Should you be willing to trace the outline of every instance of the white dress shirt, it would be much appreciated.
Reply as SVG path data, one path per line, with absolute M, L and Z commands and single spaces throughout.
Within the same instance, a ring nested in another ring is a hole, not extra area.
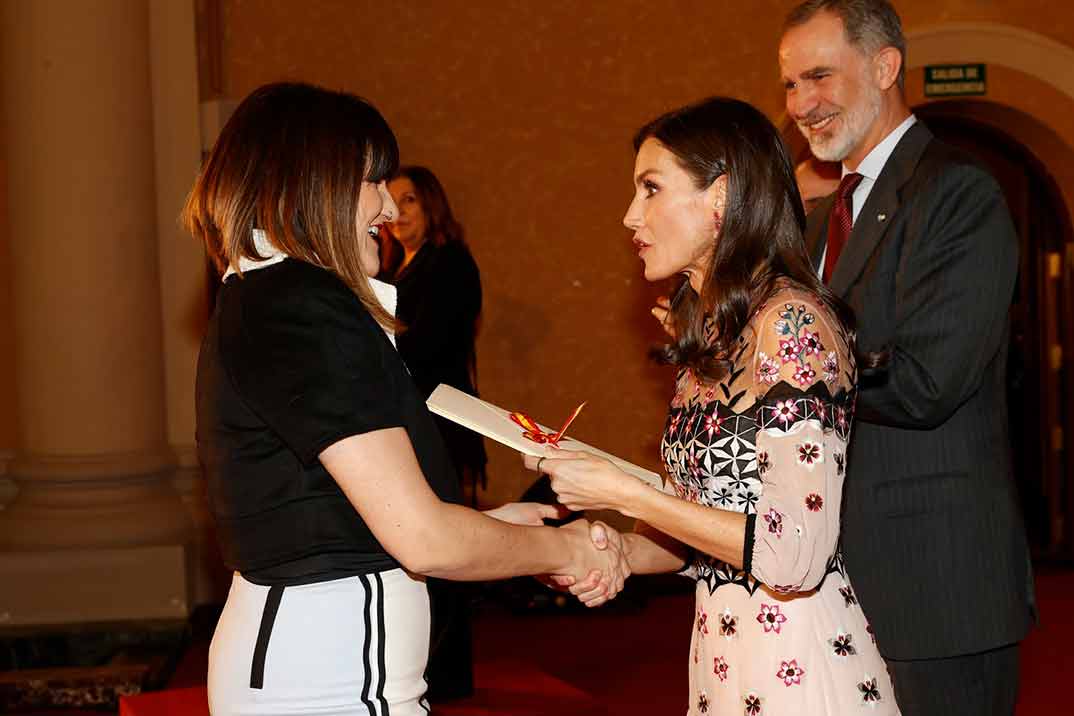
M 895 148 L 903 136 L 916 121 L 916 117 L 912 114 L 874 147 L 854 171 L 863 177 L 853 194 L 852 203 L 852 222 L 856 222 L 857 218 L 880 174 Z M 850 172 L 844 163 L 842 171 L 843 177 Z
M 852 196 L 852 227 L 857 218 L 880 174 L 895 148 L 903 136 L 916 121 L 916 117 L 912 114 L 905 120 L 872 149 L 855 170 L 862 178 Z M 821 257 L 817 272 L 819 276 L 823 277 L 827 251 L 827 243 Z M 842 176 L 846 176 L 850 171 L 844 163 L 842 170 Z

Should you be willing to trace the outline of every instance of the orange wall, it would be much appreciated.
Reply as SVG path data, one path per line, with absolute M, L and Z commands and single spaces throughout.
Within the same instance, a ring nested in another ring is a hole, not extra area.
M 282 79 L 301 79 L 353 91 L 374 101 L 399 135 L 404 161 L 428 164 L 440 175 L 466 228 L 483 276 L 486 304 L 479 350 L 480 383 L 484 396 L 505 406 L 524 408 L 547 422 L 556 422 L 583 398 L 590 404 L 577 422 L 576 435 L 647 466 L 658 466 L 657 448 L 672 376 L 645 360 L 646 348 L 660 337 L 646 311 L 660 287 L 646 285 L 620 219 L 630 198 L 631 132 L 658 113 L 708 94 L 730 94 L 752 101 L 775 119 L 783 108 L 776 63 L 779 20 L 793 2 L 770 0 L 656 3 L 627 0 L 610 3 L 539 2 L 403 3 L 327 1 L 298 4 L 281 0 L 223 0 L 221 66 L 225 96 L 238 99 L 262 83 Z M 1011 22 L 1074 46 L 1074 19 L 1064 5 L 1046 0 L 933 0 L 898 3 L 907 28 L 954 21 Z M 493 448 L 491 500 L 515 497 L 529 481 L 512 453 Z
M 14 365 L 15 339 L 14 330 L 14 312 L 12 301 L 11 256 L 10 249 L 11 242 L 10 229 L 6 221 L 7 213 L 7 182 L 6 159 L 1 141 L 0 144 L 0 454 L 13 449 L 17 440 L 17 398 Z M 0 465 L 0 474 L 4 471 Z

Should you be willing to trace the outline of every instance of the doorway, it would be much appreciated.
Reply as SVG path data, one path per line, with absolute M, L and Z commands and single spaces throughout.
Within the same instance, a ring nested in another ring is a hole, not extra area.
M 1065 443 L 1074 437 L 1067 428 L 1074 405 L 1073 377 L 1065 365 L 1064 356 L 1074 356 L 1074 296 L 1069 249 L 1074 241 L 1068 209 L 1046 166 L 1021 142 L 990 119 L 993 114 L 988 103 L 977 99 L 928 103 L 914 108 L 914 112 L 940 140 L 966 151 L 987 167 L 1001 185 L 1020 239 L 1019 275 L 1011 308 L 1011 330 L 1007 377 L 1009 420 L 1015 476 L 1031 546 L 1037 559 L 1069 559 L 1074 557 L 1074 499 L 1067 476 L 1074 473 L 1074 451 L 1065 449 Z

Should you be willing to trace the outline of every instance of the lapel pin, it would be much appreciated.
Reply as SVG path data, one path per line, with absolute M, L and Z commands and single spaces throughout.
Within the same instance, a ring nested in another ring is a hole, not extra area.
M 879 213 L 877 216 L 878 222 L 882 222 L 886 221 L 887 215 L 884 213 Z

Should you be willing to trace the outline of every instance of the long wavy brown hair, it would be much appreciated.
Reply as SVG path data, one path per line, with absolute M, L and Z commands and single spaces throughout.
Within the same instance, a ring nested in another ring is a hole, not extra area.
M 390 177 L 398 168 L 398 148 L 395 136 L 383 117 L 370 103 L 354 95 L 301 83 L 280 83 L 261 86 L 242 101 L 224 127 L 194 185 L 183 212 L 183 223 L 195 238 L 201 239 L 220 273 L 232 267 L 238 272 L 240 259 L 262 260 L 255 247 L 252 229 L 262 229 L 275 247 L 289 256 L 330 270 L 350 287 L 381 326 L 394 327 L 395 322 L 376 299 L 361 264 L 356 216 L 363 181 L 378 183 Z
M 819 280 L 802 241 L 806 218 L 795 180 L 793 164 L 778 131 L 762 113 L 747 103 L 732 98 L 712 97 L 665 114 L 642 127 L 633 138 L 636 152 L 647 139 L 654 139 L 671 152 L 699 189 L 705 189 L 721 176 L 727 175 L 727 199 L 720 229 L 713 240 L 711 259 L 698 294 L 684 276 L 672 296 L 670 318 L 676 340 L 653 351 L 660 362 L 691 369 L 702 378 L 718 381 L 727 374 L 732 347 L 752 316 L 778 289 L 777 281 L 785 278 L 818 296 L 833 312 L 853 337 L 853 312 Z M 705 323 L 709 316 L 714 321 L 715 337 L 707 340 Z

